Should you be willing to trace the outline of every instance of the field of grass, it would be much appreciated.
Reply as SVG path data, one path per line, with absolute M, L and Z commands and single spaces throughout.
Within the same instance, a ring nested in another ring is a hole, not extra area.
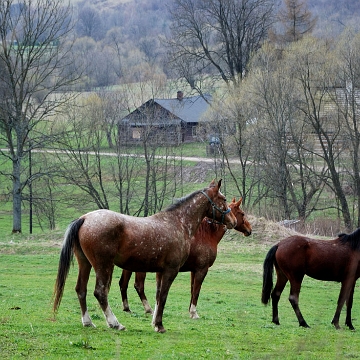
M 289 290 L 287 286 L 279 305 L 280 327 L 271 323 L 271 307 L 262 305 L 260 301 L 262 281 L 262 262 L 273 241 L 261 242 L 255 228 L 254 234 L 247 239 L 230 231 L 220 244 L 218 258 L 204 282 L 198 305 L 198 312 L 201 318 L 197 320 L 190 320 L 188 313 L 190 296 L 188 272 L 179 274 L 170 290 L 163 321 L 167 331 L 164 335 L 156 333 L 151 326 L 151 318 L 145 314 L 133 287 L 129 288 L 129 300 L 132 314 L 123 313 L 118 286 L 121 269 L 115 269 L 109 300 L 114 312 L 120 321 L 127 329 L 121 332 L 107 328 L 103 315 L 92 293 L 94 286 L 94 273 L 91 277 L 88 293 L 88 308 L 96 328 L 82 328 L 79 304 L 74 290 L 77 274 L 77 265 L 71 268 L 64 295 L 58 314 L 54 319 L 51 306 L 52 293 L 57 270 L 62 232 L 32 237 L 22 235 L 2 238 L 0 250 L 0 351 L 2 359 L 171 359 L 348 359 L 360 358 L 360 298 L 358 286 L 355 291 L 353 311 L 353 324 L 358 331 L 353 332 L 342 326 L 342 330 L 336 330 L 330 323 L 335 310 L 339 288 L 339 284 L 305 278 L 300 298 L 300 306 L 304 316 L 311 328 L 305 329 L 299 327 L 294 313 L 287 299 Z M 155 274 L 149 274 L 146 283 L 146 290 L 149 301 L 154 305 L 155 285 Z M 345 318 L 344 312 L 339 320 L 344 324 Z

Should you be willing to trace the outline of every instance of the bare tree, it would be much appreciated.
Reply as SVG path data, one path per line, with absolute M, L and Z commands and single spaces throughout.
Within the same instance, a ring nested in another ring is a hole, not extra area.
M 59 195 L 59 191 L 54 180 L 54 176 L 43 176 L 34 183 L 33 194 L 34 213 L 37 219 L 37 222 L 42 229 L 44 228 L 43 224 L 45 224 L 46 228 L 52 230 L 56 229 L 56 220 L 58 217 L 60 210 L 59 206 L 60 202 L 58 199 Z M 30 224 L 33 225 L 31 220 Z
M 136 155 L 130 151 L 133 149 L 126 143 L 122 143 L 119 138 L 117 142 L 116 152 L 117 156 L 116 161 L 112 166 L 112 174 L 114 185 L 117 191 L 116 196 L 119 204 L 118 208 L 121 213 L 132 215 L 139 212 L 138 208 L 134 207 L 134 204 L 138 204 L 140 202 L 138 198 L 139 194 L 138 189 L 139 185 L 138 181 L 133 180 L 141 177 L 141 173 L 143 162 L 141 155 Z
M 207 147 L 207 154 L 214 159 L 214 167 L 216 176 L 224 178 L 224 190 L 226 187 L 228 175 L 230 175 L 231 181 L 239 193 L 242 197 L 242 203 L 246 208 L 252 200 L 251 195 L 254 185 L 255 177 L 251 176 L 251 169 L 254 163 L 252 157 L 251 148 L 254 137 L 251 131 L 251 125 L 249 120 L 252 116 L 246 107 L 247 101 L 245 92 L 240 88 L 230 90 L 225 99 L 214 96 L 212 101 L 210 110 L 200 123 L 196 134 L 212 142 Z M 234 159 L 238 160 L 234 166 Z
M 136 215 L 148 216 L 161 210 L 166 197 L 172 198 L 176 191 L 176 172 L 172 167 L 175 160 L 174 156 L 173 146 L 178 144 L 181 133 L 181 128 L 180 124 L 177 125 L 178 129 L 176 132 L 172 131 L 173 125 L 169 127 L 169 119 L 163 118 L 163 112 L 157 106 L 151 106 L 153 100 L 148 101 L 149 106 L 145 106 L 133 113 L 130 121 L 137 139 L 138 144 L 141 145 L 142 155 L 145 162 L 144 187 L 144 194 L 140 208 Z M 124 126 L 124 130 L 130 124 Z
M 136 90 L 137 97 L 133 95 L 134 88 L 129 84 L 123 87 L 123 96 L 127 97 L 128 116 L 119 123 L 119 150 L 126 153 L 126 145 L 132 144 L 136 146 L 136 150 L 141 153 L 142 161 L 146 168 L 141 179 L 141 184 L 143 191 L 141 199 L 141 205 L 135 215 L 147 216 L 161 210 L 165 201 L 173 198 L 177 188 L 177 182 L 178 168 L 175 163 L 175 145 L 179 149 L 182 139 L 181 121 L 169 115 L 162 107 L 157 105 L 155 99 L 161 98 L 169 91 L 163 73 L 158 74 L 156 68 L 145 67 L 139 74 Z M 122 168 L 121 174 L 126 174 L 126 170 Z M 139 100 L 143 103 L 140 107 Z M 124 160 L 120 160 L 123 166 Z
M 62 124 L 63 136 L 58 142 L 58 180 L 73 185 L 82 191 L 76 197 L 75 202 L 83 208 L 91 209 L 95 207 L 108 209 L 119 204 L 118 209 L 121 213 L 147 216 L 159 211 L 163 208 L 164 202 L 173 197 L 176 189 L 176 180 L 174 166 L 174 152 L 171 144 L 167 145 L 159 130 L 159 120 L 155 113 L 141 114 L 135 129 L 138 135 L 136 140 L 126 136 L 131 132 L 126 121 L 124 126 L 118 124 L 120 114 L 124 112 L 124 106 L 129 105 L 128 100 L 123 93 L 113 97 L 108 97 L 109 94 L 98 92 L 83 98 L 82 103 L 79 98 L 72 107 L 68 106 L 66 116 L 58 119 L 57 123 Z M 110 143 L 114 145 L 116 152 L 103 153 L 103 147 L 111 137 Z
M 319 149 L 309 148 L 310 153 L 316 151 L 316 154 L 326 165 L 328 169 L 328 176 L 327 185 L 331 188 L 337 199 L 346 230 L 351 232 L 353 225 L 349 204 L 343 185 L 342 158 L 346 149 L 338 144 L 341 142 L 343 130 L 343 124 L 340 120 L 340 114 L 336 111 L 331 111 L 331 104 L 333 104 L 332 95 L 336 79 L 334 68 L 334 57 L 329 43 L 311 38 L 304 38 L 303 41 L 297 43 L 288 53 L 288 60 L 292 65 L 292 77 L 300 87 L 299 98 L 297 105 L 298 109 L 304 114 L 304 120 L 315 135 Z M 337 207 L 336 202 L 332 206 Z
M 175 0 L 174 5 L 170 11 L 173 23 L 171 28 L 172 32 L 171 37 L 168 41 L 173 61 L 177 63 L 193 64 L 192 74 L 184 72 L 179 75 L 191 80 L 192 87 L 196 86 L 195 78 L 201 73 L 205 73 L 220 77 L 226 84 L 238 85 L 245 73 L 252 54 L 261 46 L 274 19 L 275 1 L 271 0 Z
M 126 107 L 126 100 L 122 94 L 115 91 L 111 91 L 102 90 L 95 92 L 101 101 L 99 105 L 101 107 L 99 116 L 101 116 L 106 134 L 107 141 L 110 149 L 115 148 L 115 143 L 116 135 L 114 135 L 115 129 L 116 131 L 116 126 L 121 117 L 125 115 Z
M 81 4 L 81 9 L 79 5 L 77 24 L 77 31 L 80 36 L 89 37 L 93 38 L 94 40 L 98 40 L 102 38 L 104 34 L 103 24 L 102 19 L 98 11 L 94 6 Z
M 66 40 L 71 30 L 71 9 L 69 5 L 64 5 L 62 0 L 11 0 L 0 2 L 0 70 L 1 95 L 0 108 L 1 138 L 7 145 L 9 151 L 0 153 L 12 162 L 12 171 L 9 175 L 12 180 L 13 214 L 13 232 L 21 232 L 21 206 L 23 189 L 31 180 L 22 173 L 23 160 L 28 156 L 28 152 L 35 148 L 43 146 L 49 139 L 44 134 L 41 124 L 63 104 L 68 100 L 68 95 L 59 93 L 61 89 L 69 87 L 78 79 L 78 75 L 67 69 L 72 68 L 73 60 L 71 53 L 71 44 Z
M 255 56 L 252 70 L 248 77 L 244 91 L 247 92 L 247 106 L 256 111 L 256 118 L 253 124 L 255 139 L 257 139 L 256 148 L 253 147 L 253 157 L 262 176 L 259 180 L 263 184 L 267 198 L 272 201 L 278 217 L 290 219 L 294 216 L 303 221 L 315 210 L 317 198 L 324 186 L 323 173 L 314 171 L 314 163 L 304 150 L 302 146 L 309 128 L 304 125 L 302 113 L 297 110 L 298 90 L 289 74 L 292 65 L 281 59 L 278 55 L 277 49 L 270 45 L 265 45 Z
M 317 18 L 312 15 L 307 6 L 306 0 L 284 0 L 284 6 L 279 12 L 278 16 L 280 27 L 277 32 L 272 32 L 271 34 L 274 40 L 281 43 L 287 43 L 296 41 L 300 40 L 303 36 L 307 34 L 311 34 L 317 22 Z
M 342 35 L 337 43 L 336 56 L 338 64 L 337 70 L 339 87 L 332 95 L 332 99 L 336 105 L 336 109 L 339 115 L 338 119 L 342 130 L 342 134 L 341 145 L 346 147 L 348 151 L 344 152 L 349 156 L 344 156 L 341 166 L 348 173 L 348 179 L 342 188 L 347 190 L 348 195 L 354 197 L 354 226 L 360 227 L 360 145 L 360 50 L 360 35 L 351 29 L 347 29 Z
M 63 135 L 58 142 L 58 149 L 61 150 L 57 153 L 58 161 L 58 175 L 59 177 L 76 186 L 82 191 L 81 198 L 84 204 L 92 202 L 100 209 L 109 209 L 109 192 L 106 186 L 106 172 L 103 164 L 108 160 L 101 153 L 102 145 L 106 139 L 105 125 L 101 116 L 97 116 L 99 111 L 101 114 L 101 106 L 96 103 L 98 99 L 96 95 L 92 95 L 81 103 L 78 101 L 77 105 L 72 106 L 68 106 L 66 117 L 63 123 L 64 130 Z

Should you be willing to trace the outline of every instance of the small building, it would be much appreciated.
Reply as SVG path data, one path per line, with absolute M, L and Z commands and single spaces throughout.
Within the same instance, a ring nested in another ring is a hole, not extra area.
M 211 100 L 211 96 L 196 96 L 184 97 L 182 91 L 177 91 L 177 98 L 165 99 L 150 99 L 118 122 L 119 140 L 123 143 L 134 143 L 146 140 L 152 142 L 159 144 L 179 144 L 185 142 L 196 141 L 196 129 L 200 120 L 209 108 Z

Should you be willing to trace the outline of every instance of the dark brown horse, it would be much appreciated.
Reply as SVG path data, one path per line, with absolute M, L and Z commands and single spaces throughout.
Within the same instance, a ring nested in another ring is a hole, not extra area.
M 223 223 L 229 228 L 236 226 L 236 218 L 228 207 L 225 197 L 220 191 L 221 179 L 217 184 L 213 181 L 209 187 L 195 192 L 183 198 L 178 202 L 165 210 L 151 216 L 143 218 L 124 215 L 108 210 L 99 210 L 88 213 L 73 221 L 66 231 L 63 245 L 60 256 L 58 273 L 54 293 L 54 312 L 59 307 L 73 254 L 75 254 L 79 268 L 76 290 L 80 304 L 82 315 L 82 322 L 84 326 L 94 326 L 88 313 L 86 301 L 87 285 L 92 266 L 96 274 L 96 282 L 94 294 L 97 299 L 104 314 L 109 327 L 120 330 L 124 329 L 113 313 L 108 303 L 108 294 L 113 273 L 114 265 L 133 271 L 146 272 L 156 272 L 157 285 L 156 294 L 156 306 L 152 322 L 157 332 L 165 332 L 162 322 L 162 316 L 169 289 L 179 270 L 186 260 L 190 251 L 190 242 L 205 215 Z
M 303 317 L 299 308 L 299 294 L 303 278 L 306 275 L 318 280 L 341 282 L 341 289 L 338 299 L 336 311 L 331 323 L 339 330 L 339 321 L 341 310 L 345 302 L 347 306 L 347 312 L 345 324 L 352 330 L 354 330 L 351 317 L 351 311 L 355 284 L 360 275 L 360 269 L 359 265 L 360 257 L 360 228 L 350 235 L 342 234 L 337 238 L 333 240 L 316 240 L 301 236 L 292 236 L 281 241 L 270 249 L 266 256 L 264 263 L 262 298 L 262 303 L 267 304 L 271 295 L 272 301 L 272 322 L 279 325 L 278 308 L 278 303 L 282 292 L 287 282 L 290 281 L 290 293 L 289 300 L 296 314 L 300 326 L 309 327 Z M 273 266 L 276 270 L 277 278 L 276 284 L 273 290 Z
M 192 237 L 189 257 L 181 267 L 180 272 L 191 271 L 191 299 L 189 309 L 190 317 L 194 319 L 199 318 L 196 309 L 198 299 L 202 284 L 207 274 L 208 270 L 213 264 L 216 259 L 217 253 L 217 246 L 224 235 L 226 231 L 226 227 L 208 218 L 205 218 L 194 236 Z M 237 220 L 237 224 L 234 229 L 242 233 L 246 236 L 250 236 L 252 229 L 250 224 L 247 220 L 243 211 L 240 207 L 242 200 L 241 198 L 236 202 L 235 197 L 229 205 L 229 207 Z M 146 313 L 152 313 L 152 310 L 147 300 L 144 290 L 144 285 L 146 273 L 137 272 L 135 276 L 135 282 L 134 286 L 142 302 Z M 127 291 L 128 285 L 132 272 L 127 270 L 123 270 L 119 283 L 123 304 L 123 310 L 130 312 L 127 296 Z

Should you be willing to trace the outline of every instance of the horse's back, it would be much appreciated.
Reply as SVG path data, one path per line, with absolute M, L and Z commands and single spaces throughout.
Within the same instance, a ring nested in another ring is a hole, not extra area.
M 159 233 L 167 227 L 165 221 L 160 221 L 155 215 L 147 217 L 136 217 L 120 213 L 105 209 L 100 209 L 88 213 L 82 216 L 84 219 L 84 223 L 81 229 L 81 233 L 93 238 L 106 237 L 107 241 L 113 239 L 117 240 L 122 237 L 126 238 L 127 242 L 134 240 L 134 241 L 138 241 L 139 237 L 144 236 L 151 238 L 155 236 L 160 237 Z
M 278 242 L 278 249 L 276 255 L 276 262 L 283 272 L 288 273 L 297 274 L 300 276 L 306 275 L 319 280 L 340 281 L 344 278 L 350 259 L 350 249 L 339 242 L 338 239 L 332 240 L 319 240 L 310 238 L 303 236 L 297 236 L 295 235 Z
M 155 215 L 147 217 L 135 217 L 104 209 L 94 211 L 83 215 L 84 222 L 79 232 L 80 244 L 84 252 L 93 266 L 100 257 L 106 258 L 106 261 L 111 262 L 120 267 L 131 271 L 156 272 L 162 271 L 166 267 L 178 266 L 179 262 L 183 263 L 189 251 L 186 247 L 185 241 L 178 241 L 185 236 L 178 227 L 173 225 L 170 218 L 168 219 Z M 178 260 L 184 256 L 184 260 Z
M 292 236 L 282 240 L 278 243 L 278 247 L 276 253 L 276 263 L 280 268 L 283 272 L 288 273 L 295 269 L 299 270 L 304 269 L 305 271 L 305 266 L 308 247 L 308 240 L 306 237 L 298 236 Z

